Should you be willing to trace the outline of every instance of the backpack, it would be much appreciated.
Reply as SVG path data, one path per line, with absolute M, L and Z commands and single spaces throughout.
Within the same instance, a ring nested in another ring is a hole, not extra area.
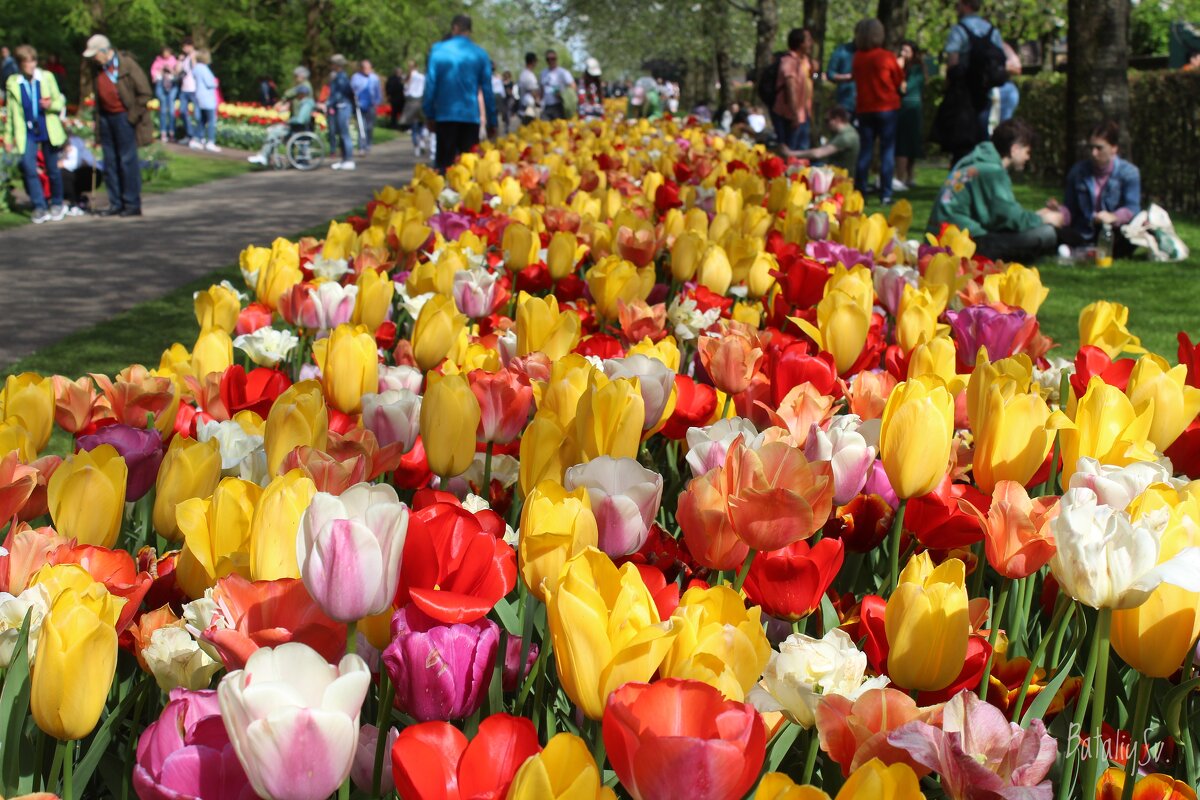
M 990 24 L 986 33 L 981 36 L 973 33 L 967 25 L 959 24 L 968 37 L 968 59 L 966 75 L 967 84 L 973 94 L 981 94 L 1003 85 L 1009 81 L 1004 51 L 991 40 L 994 29 Z
M 759 98 L 764 104 L 768 111 L 772 109 L 777 95 L 780 70 L 782 58 L 776 57 L 762 70 L 756 85 L 756 92 Z

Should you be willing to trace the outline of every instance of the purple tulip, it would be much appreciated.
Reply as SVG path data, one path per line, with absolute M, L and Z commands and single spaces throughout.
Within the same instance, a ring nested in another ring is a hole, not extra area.
M 806 222 L 806 232 L 807 238 L 811 241 L 823 240 L 828 238 L 830 230 L 830 223 L 828 214 L 822 211 L 810 210 L 807 215 Z
M 410 604 L 396 612 L 391 623 L 392 643 L 384 650 L 383 661 L 395 688 L 396 707 L 420 721 L 462 719 L 474 713 L 480 706 L 490 684 L 499 646 L 499 627 L 486 618 L 467 623 L 441 624 Z
M 449 241 L 457 240 L 465 232 L 470 229 L 470 219 L 467 215 L 455 212 L 441 212 L 430 217 L 427 221 L 428 226 L 435 232 L 441 234 L 443 238 Z
M 889 481 L 881 461 L 877 459 L 868 472 L 867 478 L 862 490 L 862 494 L 874 494 L 879 496 L 894 510 L 898 508 L 900 501 Z
M 522 682 L 527 678 L 537 659 L 540 651 L 539 645 L 534 642 L 529 643 L 529 648 L 523 669 L 518 670 L 522 640 L 518 637 L 509 636 L 506 640 L 505 661 L 503 672 L 503 689 L 507 692 L 516 691 Z
M 170 692 L 169 701 L 159 718 L 142 732 L 137 744 L 137 762 L 133 771 L 134 789 L 140 800 L 177 800 L 181 798 L 251 800 L 257 797 L 229 739 L 220 712 L 216 690 L 194 691 L 178 688 Z
M 78 449 L 90 451 L 104 444 L 110 444 L 125 460 L 128 471 L 126 498 L 127 502 L 134 502 L 143 497 L 155 483 L 163 456 L 162 437 L 156 429 L 139 429 L 122 423 L 100 428 L 96 433 L 80 436 L 77 440 Z
M 974 305 L 957 312 L 951 311 L 946 314 L 954 333 L 959 352 L 965 364 L 974 366 L 980 345 L 986 348 L 989 360 L 993 361 L 1011 356 L 1018 338 L 1026 322 L 1027 314 L 1019 308 L 1009 312 L 1003 312 L 985 305 Z
M 830 263 L 842 263 L 848 270 L 859 264 L 863 264 L 870 268 L 874 267 L 874 255 L 870 252 L 865 253 L 853 248 L 828 240 L 808 242 L 806 246 L 806 255 L 817 260 Z

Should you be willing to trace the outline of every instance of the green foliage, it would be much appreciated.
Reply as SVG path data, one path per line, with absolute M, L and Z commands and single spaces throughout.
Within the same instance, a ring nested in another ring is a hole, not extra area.
M 1181 21 L 1200 22 L 1200 0 L 1135 0 L 1131 8 L 1130 25 L 1130 52 L 1137 55 L 1162 55 L 1167 53 L 1170 23 Z

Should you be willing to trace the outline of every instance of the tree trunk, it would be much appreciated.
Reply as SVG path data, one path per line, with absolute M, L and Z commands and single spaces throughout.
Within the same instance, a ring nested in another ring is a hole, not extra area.
M 728 37 L 729 19 L 729 4 L 724 0 L 718 0 L 711 7 L 711 13 L 707 15 L 708 23 L 703 31 L 714 47 L 712 62 L 716 72 L 716 77 L 719 84 L 717 102 L 717 107 L 722 110 L 728 108 L 732 100 L 733 81 L 731 71 L 731 60 Z
M 804 26 L 809 30 L 813 40 L 811 58 L 817 72 L 823 72 L 825 61 L 825 43 L 827 23 L 828 0 L 804 0 L 803 12 Z
M 1065 164 L 1069 165 L 1083 156 L 1087 135 L 1096 124 L 1107 119 L 1126 121 L 1130 118 L 1130 103 L 1128 77 L 1128 40 L 1130 0 L 1068 0 L 1067 129 L 1067 150 Z M 1121 146 L 1128 153 L 1128 130 L 1123 128 Z
M 313 85 L 318 88 L 324 84 L 327 70 L 322 69 L 329 55 L 322 29 L 322 21 L 327 9 L 327 0 L 308 0 L 305 23 L 305 40 L 303 54 L 304 64 L 309 68 Z
M 779 5 L 778 0 L 758 0 L 756 18 L 756 33 L 754 63 L 754 75 L 756 80 L 770 63 L 772 58 L 779 25 Z
M 877 11 L 877 18 L 883 23 L 885 30 L 885 48 L 898 52 L 900 46 L 905 38 L 908 19 L 908 0 L 879 0 Z

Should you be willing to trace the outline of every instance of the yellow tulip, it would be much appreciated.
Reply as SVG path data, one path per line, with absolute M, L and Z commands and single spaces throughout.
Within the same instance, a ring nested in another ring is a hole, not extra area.
M 326 259 L 351 259 L 355 254 L 355 244 L 358 236 L 351 223 L 330 221 L 322 247 L 321 256 Z
M 693 588 L 685 592 L 670 621 L 674 640 L 660 668 L 660 676 L 702 681 L 718 689 L 729 699 L 742 702 L 749 691 L 759 680 L 772 652 L 760 619 L 761 609 L 757 606 L 747 609 L 741 596 L 727 586 L 717 586 L 710 588 Z
M 1129 309 L 1122 304 L 1106 301 L 1096 301 L 1086 306 L 1081 310 L 1078 323 L 1080 346 L 1092 345 L 1100 348 L 1112 359 L 1124 352 L 1133 353 L 1142 353 L 1146 350 L 1140 346 L 1140 339 L 1128 330 Z
M 1002 303 L 1009 306 L 1020 308 L 1030 315 L 1036 315 L 1049 293 L 1049 289 L 1043 286 L 1038 269 L 1026 267 L 1016 263 L 1010 263 L 1004 272 L 987 275 L 983 280 L 983 289 L 989 303 Z
M 547 268 L 552 278 L 557 281 L 574 272 L 579 256 L 578 250 L 579 246 L 577 238 L 573 232 L 560 230 L 553 235 L 548 246 L 547 257 Z
M 444 478 L 456 477 L 470 468 L 476 449 L 476 433 L 481 416 L 479 402 L 464 375 L 447 375 L 439 377 L 431 373 L 421 407 L 420 418 L 420 431 L 430 468 L 435 474 Z
M 707 237 L 708 241 L 716 242 L 720 242 L 733 230 L 733 224 L 730 218 L 726 214 L 717 213 L 709 225 Z
M 598 531 L 586 487 L 581 487 L 569 492 L 556 480 L 543 480 L 528 494 L 521 512 L 519 550 L 521 577 L 531 592 L 545 601 L 551 584 L 556 580 L 566 562 L 587 548 L 598 546 Z
M 918 287 L 928 291 L 938 304 L 937 314 L 944 312 L 948 300 L 967 284 L 969 278 L 962 272 L 962 260 L 955 256 L 939 252 L 932 257 L 919 281 Z
M 230 334 L 234 331 L 241 308 L 239 295 L 232 288 L 223 284 L 214 284 L 206 290 L 196 292 L 194 296 L 194 314 L 202 332 L 218 328 Z
M 175 516 L 176 507 L 187 499 L 208 497 L 214 492 L 221 477 L 221 460 L 218 440 L 214 438 L 204 442 L 178 435 L 173 437 L 161 463 L 157 477 L 152 518 L 156 533 L 171 541 L 177 541 L 181 536 Z
M 1165 451 L 1183 432 L 1200 412 L 1200 389 L 1187 385 L 1187 366 L 1181 364 L 1171 368 L 1164 359 L 1155 355 L 1145 355 L 1139 359 L 1130 376 L 1126 392 L 1135 409 L 1140 411 L 1149 407 L 1153 410 L 1152 422 L 1147 438 L 1160 450 Z
M 640 354 L 657 360 L 675 372 L 679 372 L 681 357 L 680 350 L 674 337 L 669 335 L 656 342 L 652 342 L 646 338 L 627 349 L 626 355 L 630 356 Z
M 952 395 L 956 395 L 966 386 L 966 377 L 956 373 L 956 357 L 957 353 L 954 343 L 948 338 L 939 336 L 916 346 L 911 353 L 906 376 L 910 379 L 925 375 L 936 376 L 944 382 Z
M 896 229 L 901 239 L 906 239 L 913 219 L 913 210 L 910 202 L 906 199 L 900 199 L 892 208 L 887 221 L 890 226 Z
M 586 272 L 586 281 L 599 315 L 607 319 L 617 319 L 619 310 L 617 301 L 621 300 L 628 303 L 634 300 L 645 300 L 653 289 L 655 275 L 653 265 L 639 269 L 632 263 L 617 256 L 610 256 L 603 259 Z
M 937 336 L 940 330 L 944 330 L 946 326 L 938 324 L 937 320 L 944 306 L 939 300 L 939 296 L 928 288 L 916 289 L 907 285 L 903 292 L 896 321 L 896 340 L 905 354 L 910 352 L 921 342 L 931 340 Z
M 266 305 L 273 310 L 277 309 L 281 296 L 293 286 L 304 279 L 299 264 L 299 250 L 297 244 L 282 238 L 277 238 L 272 245 L 269 258 L 257 275 L 256 294 L 258 301 Z
M 789 318 L 820 345 L 821 349 L 832 354 L 839 373 L 844 373 L 854 366 L 865 345 L 871 322 L 871 316 L 854 297 L 844 291 L 838 289 L 827 293 L 817 305 L 817 326 L 799 318 Z
M 829 795 L 819 788 L 809 785 L 798 785 L 787 774 L 776 772 L 770 772 L 763 776 L 753 796 L 753 800 L 830 800 Z
M 402 223 L 398 238 L 398 243 L 402 251 L 407 254 L 416 253 L 429 239 L 432 234 L 432 230 L 424 224 L 423 220 L 415 219 L 408 219 Z
M 718 214 L 724 214 L 735 225 L 739 219 L 743 209 L 744 201 L 742 193 L 727 185 L 718 190 L 715 199 L 715 209 Z
M 328 442 L 328 410 L 320 384 L 312 380 L 295 383 L 281 394 L 272 406 L 267 418 L 264 437 L 269 474 L 276 475 L 283 461 L 290 452 L 299 446 L 310 446 L 318 450 L 325 450 Z
M 982 419 L 974 426 L 975 446 L 973 462 L 973 473 L 977 487 L 989 496 L 999 481 L 1009 480 L 1024 485 L 1028 483 L 1044 462 L 1053 444 L 1053 433 L 1046 427 L 1051 411 L 1045 400 L 1037 394 L 1007 392 L 997 383 L 993 383 L 984 402 Z
M 899 585 L 888 600 L 885 615 L 885 629 L 889 646 L 888 675 L 896 685 L 909 690 L 935 691 L 945 688 L 957 677 L 965 660 L 970 627 L 964 563 L 957 559 L 948 559 L 935 568 L 928 553 L 922 553 L 911 558 L 900 575 Z
M 701 239 L 706 239 L 708 235 L 709 225 L 709 221 L 707 213 L 703 209 L 697 208 L 690 208 L 686 213 L 684 217 L 684 226 L 686 230 L 694 232 L 700 235 Z
M 602 784 L 602 776 L 586 743 L 577 736 L 564 732 L 553 736 L 542 751 L 526 760 L 517 771 L 507 794 L 507 800 L 616 800 L 614 790 Z
M 0 421 L 0 454 L 6 455 L 13 451 L 17 451 L 19 461 L 27 464 L 36 460 L 38 452 L 32 436 L 21 423 L 20 418 L 15 417 Z
M 394 282 L 388 273 L 367 268 L 362 271 L 356 282 L 358 289 L 352 320 L 355 324 L 364 325 L 368 331 L 374 332 L 386 321 L 388 313 L 391 309 L 395 288 Z
M 451 295 L 455 271 L 468 269 L 467 258 L 456 245 L 448 245 L 441 252 L 436 260 L 418 262 L 410 273 L 405 283 L 406 292 L 411 296 L 429 293 Z
M 251 525 L 256 505 L 263 490 L 250 481 L 229 477 L 220 482 L 211 498 L 190 498 L 177 507 L 177 524 L 184 537 L 184 545 L 177 560 L 175 573 L 180 587 L 192 600 L 202 597 L 206 589 L 213 587 L 217 580 L 235 572 L 249 579 L 250 541 Z
M 233 342 L 228 333 L 220 328 L 213 328 L 200 332 L 193 348 L 191 358 L 192 374 L 202 382 L 211 372 L 223 373 L 233 364 Z
M 608 455 L 614 458 L 636 458 L 645 419 L 645 406 L 635 379 L 623 379 L 608 380 L 602 373 L 594 373 L 587 391 L 580 397 L 574 422 L 575 443 L 578 448 L 577 462 L 585 463 L 602 455 Z
M 364 393 L 377 392 L 379 384 L 379 370 L 378 347 L 372 334 L 362 325 L 342 324 L 333 329 L 328 337 L 314 342 L 313 349 L 314 358 L 321 371 L 321 383 L 326 395 L 334 407 L 347 414 L 355 414 L 361 410 L 361 398 Z
M 823 293 L 827 295 L 835 291 L 842 291 L 851 297 L 869 316 L 873 308 L 875 296 L 872 274 L 870 270 L 861 264 L 849 269 L 843 265 L 838 264 L 831 272 Z
M 447 355 L 466 326 L 467 317 L 458 310 L 453 297 L 448 295 L 435 295 L 422 306 L 414 326 L 411 338 L 414 358 L 421 369 L 426 372 L 436 367 Z
M 748 325 L 753 328 L 758 328 L 761 323 L 763 311 L 761 304 L 744 301 L 738 301 L 733 307 L 731 311 L 731 318 L 735 321 Z
M 778 262 L 775 256 L 764 251 L 759 251 L 755 256 L 747 277 L 747 286 L 751 297 L 760 298 L 767 294 L 777 283 L 777 279 L 772 273 L 779 270 Z
M 575 449 L 567 431 L 554 413 L 538 411 L 523 433 L 520 444 L 518 485 L 522 495 L 527 496 L 541 481 L 561 482 L 566 468 L 574 460 L 570 454 Z
M 729 258 L 724 248 L 717 244 L 709 242 L 703 253 L 696 276 L 698 282 L 716 294 L 723 295 L 727 292 L 732 282 L 733 275 Z
M 1075 471 L 1079 457 L 1090 457 L 1108 465 L 1123 466 L 1136 462 L 1154 460 L 1154 450 L 1148 440 L 1154 413 L 1153 407 L 1146 406 L 1139 413 L 1125 394 L 1096 376 L 1091 379 L 1083 398 L 1077 404 L 1073 421 L 1060 411 L 1053 412 L 1047 427 L 1059 430 L 1062 456 L 1062 481 L 1065 486 Z
M 578 315 L 569 310 L 560 311 L 557 299 L 552 294 L 543 298 L 535 297 L 522 291 L 518 297 L 516 319 L 517 355 L 524 355 L 541 350 L 553 363 L 565 357 L 578 345 L 581 335 L 581 321 Z
M 529 227 L 519 222 L 511 222 L 505 227 L 502 238 L 502 248 L 505 265 L 511 272 L 519 272 L 538 260 L 539 238 Z
M 898 497 L 906 499 L 923 495 L 933 491 L 945 476 L 949 465 L 954 426 L 954 398 L 939 378 L 926 376 L 898 384 L 889 396 L 883 412 L 880 434 L 880 456 L 887 476 Z
M 656 672 L 671 645 L 671 634 L 662 626 L 654 601 L 635 566 L 627 563 L 618 569 L 604 552 L 589 548 L 566 562 L 547 600 L 547 617 L 559 679 L 565 692 L 589 719 L 600 720 L 610 692 L 631 681 L 648 681 Z
M 296 552 L 296 539 L 301 516 L 308 506 L 316 492 L 315 483 L 298 467 L 273 479 L 263 491 L 256 505 L 251 523 L 250 536 L 249 571 L 252 580 L 271 580 L 300 577 Z
M 258 278 L 267 267 L 270 261 L 271 249 L 266 247 L 248 246 L 242 250 L 239 256 L 239 267 L 246 285 L 250 289 L 257 292 Z
M 29 433 L 34 450 L 40 452 L 47 444 L 51 435 L 55 418 L 55 397 L 52 379 L 32 372 L 7 376 L 0 398 L 0 419 L 17 423 Z M 8 451 L 2 451 L 1 456 Z
M 932 245 L 949 248 L 953 256 L 960 259 L 964 258 L 969 259 L 974 255 L 976 247 L 975 243 L 968 231 L 949 224 L 942 232 L 939 237 L 935 237 L 931 234 L 926 234 L 926 238 Z
M 128 473 L 125 461 L 111 445 L 103 444 L 91 451 L 80 451 L 67 457 L 50 478 L 47 490 L 48 507 L 54 526 L 59 534 L 69 539 L 76 539 L 78 543 L 113 548 L 120 531 L 123 514 Z
M 920 783 L 915 771 L 906 763 L 896 763 L 887 766 L 879 758 L 873 758 L 854 771 L 839 791 L 835 800 L 924 800 L 925 796 L 920 789 Z
M 985 406 L 990 388 L 994 384 L 999 385 L 1006 396 L 1029 392 L 1032 388 L 1033 362 L 1027 355 L 1021 354 L 991 362 L 987 361 L 986 348 L 980 347 L 975 366 L 970 376 L 967 386 L 967 414 L 973 430 L 979 427 L 986 412 Z

